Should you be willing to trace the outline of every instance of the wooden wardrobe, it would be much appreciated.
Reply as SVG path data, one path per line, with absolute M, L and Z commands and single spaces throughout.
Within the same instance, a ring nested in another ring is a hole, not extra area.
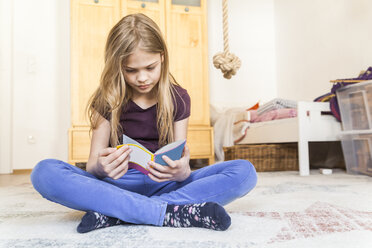
M 141 12 L 152 18 L 160 27 L 166 39 L 170 55 L 170 70 L 182 87 L 187 90 L 191 98 L 191 113 L 187 138 L 187 143 L 190 149 L 192 159 L 208 159 L 210 164 L 214 162 L 213 131 L 210 125 L 209 100 L 208 57 L 207 37 L 206 0 L 149 0 L 145 1 L 133 0 L 71 0 L 71 127 L 69 131 L 69 162 L 73 164 L 87 162 L 90 148 L 90 140 L 89 125 L 86 110 L 87 101 L 98 85 L 104 62 L 104 47 L 109 30 L 124 16 L 128 14 Z

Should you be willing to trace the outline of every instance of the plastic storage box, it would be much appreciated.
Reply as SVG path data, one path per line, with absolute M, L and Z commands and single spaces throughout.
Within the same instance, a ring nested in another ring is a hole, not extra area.
M 347 172 L 347 173 L 352 174 L 363 174 L 367 175 L 372 176 L 372 130 L 365 131 L 354 131 L 342 132 L 341 137 L 342 146 Z
M 340 88 L 336 91 L 337 99 L 339 104 L 342 123 L 344 131 L 359 130 L 372 130 L 372 81 L 365 81 L 367 82 L 359 83 Z

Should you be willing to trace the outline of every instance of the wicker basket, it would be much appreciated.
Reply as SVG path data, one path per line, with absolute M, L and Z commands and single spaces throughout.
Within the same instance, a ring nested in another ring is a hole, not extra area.
M 282 143 L 278 144 L 247 144 L 235 145 L 231 147 L 223 147 L 225 158 L 225 160 L 244 159 L 249 160 L 255 167 L 257 172 L 272 171 L 279 171 L 298 170 L 299 167 L 298 162 L 298 150 L 297 143 Z

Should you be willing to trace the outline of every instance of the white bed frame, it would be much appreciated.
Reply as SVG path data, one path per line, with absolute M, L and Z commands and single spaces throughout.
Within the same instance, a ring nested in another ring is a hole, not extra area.
M 299 172 L 301 176 L 305 176 L 310 175 L 309 154 L 309 142 L 318 141 L 336 141 L 340 140 L 341 124 L 331 115 L 324 115 L 320 112 L 330 112 L 329 102 L 307 102 L 299 101 L 297 107 L 297 118 L 291 118 L 251 124 L 246 133 L 245 137 L 237 144 L 249 144 L 272 143 L 298 142 Z

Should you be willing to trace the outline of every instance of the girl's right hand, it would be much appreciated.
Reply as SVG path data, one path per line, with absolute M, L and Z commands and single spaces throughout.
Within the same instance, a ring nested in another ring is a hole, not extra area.
M 109 147 L 104 149 L 99 152 L 97 161 L 96 170 L 97 174 L 103 177 L 109 177 L 115 180 L 121 177 L 127 172 L 130 155 L 131 150 L 128 145 L 124 145 L 118 149 Z

